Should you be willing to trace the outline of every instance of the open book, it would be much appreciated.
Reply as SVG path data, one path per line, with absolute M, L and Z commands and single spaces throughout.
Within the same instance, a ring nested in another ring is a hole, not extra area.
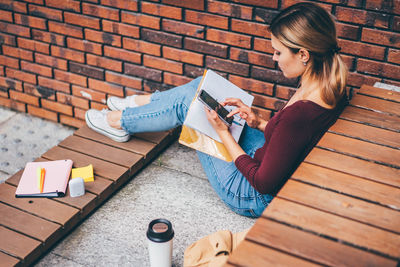
M 204 109 L 204 105 L 198 98 L 198 93 L 202 90 L 204 90 L 219 102 L 223 102 L 227 98 L 239 98 L 245 104 L 251 107 L 254 97 L 249 94 L 218 74 L 211 70 L 206 70 L 200 83 L 195 97 L 192 102 L 185 120 L 179 140 L 181 144 L 185 145 L 218 158 L 228 161 L 232 160 L 228 152 L 222 143 L 218 135 L 211 125 L 208 121 Z M 238 141 L 242 132 L 245 123 L 246 122 L 237 115 L 235 115 L 235 121 L 239 123 L 232 124 L 229 128 L 230 131 L 235 140 Z M 233 110 L 236 107 L 224 106 L 229 111 Z

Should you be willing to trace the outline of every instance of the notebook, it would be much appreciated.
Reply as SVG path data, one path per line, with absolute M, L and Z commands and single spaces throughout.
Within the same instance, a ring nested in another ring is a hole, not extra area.
M 72 160 L 66 159 L 68 160 L 45 161 L 43 162 L 31 162 L 27 163 L 20 180 L 15 194 L 16 197 L 61 197 L 65 195 L 70 174 L 73 163 Z M 42 194 L 38 185 L 37 168 L 45 168 L 45 174 Z

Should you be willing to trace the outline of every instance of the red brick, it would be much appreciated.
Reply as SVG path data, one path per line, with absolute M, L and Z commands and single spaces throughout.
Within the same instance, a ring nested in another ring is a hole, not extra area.
M 6 67 L 6 75 L 7 77 L 19 80 L 30 83 L 36 84 L 36 75 L 16 70 Z
M 15 69 L 19 69 L 19 60 L 14 58 L 9 57 L 2 55 L 0 55 L 0 65 L 2 65 L 10 67 Z
M 380 13 L 363 10 L 353 8 L 341 7 L 338 6 L 336 9 L 336 16 L 339 21 L 343 21 L 348 22 L 359 24 L 366 26 L 373 26 L 377 27 L 388 28 L 390 16 Z
M 80 1 L 68 0 L 46 0 L 46 5 L 50 7 L 54 7 L 60 9 L 72 11 L 79 12 L 81 11 L 80 6 Z
M 375 75 L 384 77 L 389 78 L 400 80 L 400 66 L 386 63 L 379 62 L 363 59 L 358 59 L 357 68 L 358 71 L 363 73 Z
M 115 35 L 109 33 L 98 31 L 91 30 L 89 29 L 85 29 L 85 35 L 86 39 L 97 42 L 102 43 L 103 43 L 114 46 L 121 47 L 121 36 Z
M 81 64 L 69 61 L 69 70 L 70 72 L 80 74 L 97 79 L 99 79 L 103 80 L 104 78 L 104 70 L 102 69 L 86 65 L 87 64 Z
M 92 109 L 103 110 L 101 109 L 106 109 L 108 108 L 107 105 L 96 102 L 91 102 L 90 104 Z
M 55 69 L 54 72 L 54 77 L 57 81 L 58 80 L 64 81 L 68 83 L 75 84 L 83 86 L 87 86 L 87 77 L 80 75 L 68 72 Z
M 29 27 L 26 27 L 18 25 L 8 23 L 4 22 L 1 22 L 0 25 L 0 31 L 10 34 L 18 35 L 19 36 L 30 37 L 30 32 Z
M 208 29 L 207 32 L 207 40 L 213 41 L 230 45 L 235 46 L 237 46 L 250 49 L 251 45 L 251 37 L 245 35 L 223 31 L 212 29 Z
M 272 54 L 274 53 L 274 49 L 272 47 L 271 40 L 267 39 L 254 38 L 254 50 L 268 53 Z
M 346 53 L 370 58 L 383 60 L 385 55 L 385 47 L 378 46 L 366 44 L 364 43 L 345 40 L 343 40 L 339 39 L 339 45 L 342 49 L 341 50 L 342 53 Z
M 11 89 L 19 91 L 22 91 L 22 82 L 5 77 L 1 77 L 0 75 L 0 86 L 7 89 Z
M 141 12 L 150 14 L 161 17 L 165 17 L 180 20 L 182 19 L 182 9 L 180 8 L 163 5 L 159 4 L 144 2 L 142 2 L 141 8 Z
M 32 95 L 37 96 L 41 98 L 43 97 L 48 99 L 55 100 L 55 92 L 53 89 L 40 86 L 33 85 L 28 83 L 24 83 L 24 93 L 26 93 Z
M 311 0 L 306 1 L 302 0 L 281 0 L 281 9 L 284 9 L 297 3 L 302 2 L 311 2 L 315 3 L 315 1 Z M 330 4 L 326 4 L 317 2 L 317 4 L 323 8 L 329 13 L 331 13 L 332 9 L 332 5 Z
M 87 64 L 102 68 L 111 70 L 119 72 L 123 71 L 122 70 L 122 62 L 120 61 L 110 59 L 104 58 L 106 57 L 101 57 L 90 54 L 86 54 Z
M 27 107 L 27 111 L 28 113 L 33 115 L 34 116 L 43 118 L 49 120 L 53 121 L 58 122 L 58 116 L 56 112 L 54 112 L 40 108 L 29 105 Z
M 200 40 L 188 38 L 185 38 L 184 44 L 184 48 L 188 50 L 191 50 L 206 54 L 214 55 L 215 56 L 227 58 L 228 47 L 225 45 L 218 44 Z
M 52 101 L 45 99 L 41 99 L 41 104 L 42 108 L 43 108 L 68 115 L 72 116 L 73 115 L 72 108 L 71 106 L 67 105 L 57 102 Z
M 249 78 L 244 78 L 239 76 L 231 75 L 229 77 L 229 81 L 230 81 L 242 89 L 262 94 L 271 95 L 273 94 L 273 84 L 271 83 L 259 81 Z
M 44 0 L 25 0 L 25 2 L 33 3 L 36 4 L 40 5 L 44 5 Z
M 91 17 L 90 16 L 86 16 L 79 14 L 74 13 L 64 12 L 64 21 L 67 23 L 77 25 L 84 27 L 93 28 L 99 30 L 100 28 L 100 19 Z
M 91 89 L 85 88 L 78 86 L 72 85 L 72 94 L 75 96 L 82 97 L 86 99 L 103 103 L 106 103 L 106 94 L 101 92 L 96 91 Z
M 266 1 L 254 0 L 233 0 L 233 2 L 234 2 L 251 5 L 264 7 L 271 8 L 278 8 L 278 0 L 270 0 Z
M 67 70 L 67 62 L 66 60 L 53 57 L 44 55 L 39 53 L 35 53 L 35 62 L 41 64 L 64 70 Z
M 291 98 L 296 91 L 296 89 L 292 87 L 283 86 L 279 85 L 277 85 L 276 88 L 275 96 L 279 98 L 285 99 L 287 100 Z
M 20 92 L 12 90 L 9 91 L 10 96 L 10 100 L 11 99 L 21 102 L 37 106 L 39 105 L 39 98 L 35 96 L 30 95 Z
M 141 54 L 139 53 L 134 52 L 130 52 L 124 49 L 121 49 L 108 46 L 104 46 L 104 55 L 108 57 L 119 59 L 124 61 L 136 63 L 140 64 L 141 62 Z
M 52 69 L 48 67 L 37 64 L 32 63 L 25 61 L 22 60 L 21 63 L 21 70 L 22 70 L 37 74 L 44 76 L 51 77 L 52 75 Z
M 158 29 L 160 29 L 160 18 L 143 14 L 130 12 L 122 11 L 121 14 L 121 21 L 125 23 L 137 25 L 149 28 Z
M 267 25 L 265 24 L 256 23 L 245 21 L 234 19 L 232 19 L 231 23 L 231 27 L 233 31 L 249 34 L 262 37 L 270 38 L 270 33 L 269 33 Z
M 164 77 L 163 81 L 166 85 L 167 84 L 175 86 L 179 86 L 187 83 L 191 81 L 192 81 L 192 79 L 187 77 L 174 74 L 166 72 L 165 71 L 163 77 Z
M 2 21 L 5 21 L 13 23 L 12 12 L 6 11 L 4 10 L 0 10 L 0 17 Z M 20 14 L 15 14 L 18 15 Z M 20 24 L 22 23 L 17 23 Z
M 0 106 L 2 106 L 7 107 L 11 109 L 16 110 L 23 112 L 26 112 L 25 103 L 21 103 L 17 101 L 12 100 L 12 99 L 0 97 Z
M 50 88 L 56 91 L 60 91 L 65 92 L 69 94 L 70 92 L 70 85 L 67 83 L 52 79 L 47 78 L 40 76 L 38 78 L 38 84 L 45 87 Z
M 65 44 L 65 36 L 64 36 L 57 34 L 46 32 L 38 30 L 32 29 L 32 33 L 33 39 L 49 43 L 54 44 L 61 46 L 64 46 Z
M 87 3 L 83 3 L 82 6 L 82 12 L 89 15 L 117 21 L 119 20 L 119 10 L 114 8 L 105 7 L 100 5 L 96 5 Z
M 46 54 L 49 54 L 49 46 L 48 44 L 33 40 L 29 39 L 26 39 L 19 37 L 17 39 L 19 47 L 25 49 L 36 51 Z
M 3 33 L 0 32 L 0 43 L 12 46 L 16 46 L 16 40 L 15 36 L 10 35 Z
M 200 12 L 188 10 L 186 10 L 185 13 L 185 20 L 189 22 L 202 25 L 206 25 L 218 28 L 224 29 L 228 29 L 228 18 L 226 17 L 211 14 L 207 13 Z
M 44 19 L 25 15 L 16 13 L 14 14 L 15 22 L 15 23 L 20 24 L 34 28 L 37 28 L 45 30 L 47 29 L 46 20 Z
M 255 8 L 254 13 L 255 19 L 256 21 L 260 21 L 262 23 L 271 24 L 272 20 L 279 14 L 279 11 L 277 10 L 273 10 L 261 8 Z
M 93 53 L 98 55 L 102 55 L 102 45 L 85 40 L 77 39 L 69 37 L 67 39 L 67 46 L 70 48 L 86 52 Z
M 183 72 L 183 64 L 178 62 L 173 61 L 147 55 L 143 55 L 143 65 L 152 68 L 173 72 L 178 74 L 182 74 Z
M 340 55 L 342 59 L 348 68 L 349 70 L 353 70 L 355 67 L 355 58 L 354 56 L 350 56 L 342 54 Z
M 239 49 L 232 47 L 230 51 L 230 58 L 234 60 L 246 63 L 248 63 L 256 65 L 260 65 L 266 67 L 273 68 L 275 67 L 275 63 L 272 59 L 272 55 L 262 54 L 264 53 L 259 53 L 249 50 Z
M 68 116 L 61 114 L 60 115 L 60 123 L 62 123 L 62 124 L 77 128 L 80 128 L 86 124 L 84 120 L 80 120 L 80 119 Z
M 81 27 L 69 25 L 70 24 L 61 23 L 50 21 L 49 22 L 49 31 L 59 33 L 64 35 L 71 36 L 78 38 L 83 38 L 83 32 Z
M 286 78 L 281 71 L 273 69 L 261 68 L 262 67 L 253 66 L 251 70 L 251 77 L 258 80 L 281 84 L 284 85 L 294 86 L 298 83 L 296 78 L 290 79 Z
M 182 47 L 182 37 L 174 34 L 171 34 L 142 28 L 141 33 L 141 39 L 146 41 L 158 43 L 166 45 L 175 47 L 180 48 Z
M 202 54 L 198 54 L 193 52 L 182 50 L 177 49 L 165 46 L 164 48 L 163 46 L 163 56 L 168 59 L 170 59 L 181 62 L 188 63 L 201 66 L 203 65 L 204 57 Z
M 339 37 L 345 38 L 347 39 L 358 40 L 358 35 L 360 27 L 346 24 L 340 23 L 336 23 L 337 35 Z
M 166 83 L 161 83 L 148 80 L 145 80 L 144 82 L 143 89 L 145 92 L 146 93 L 150 93 L 154 92 L 158 90 L 159 91 L 165 91 L 171 88 L 173 86 L 169 85 L 165 84 Z
M 400 14 L 400 1 L 396 0 L 392 1 L 380 0 L 376 0 L 372 1 L 366 1 L 366 9 L 371 9 L 376 11 L 392 13 L 396 14 Z
M 272 111 L 262 108 L 252 106 L 254 107 L 251 108 L 254 113 L 258 116 L 264 119 L 264 120 L 268 120 L 270 119 L 272 115 Z
M 27 13 L 27 3 L 17 2 L 13 0 L 2 0 L 1 3 L 2 9 L 13 10 L 11 11 L 22 13 Z
M 89 88 L 102 92 L 109 94 L 110 94 L 123 97 L 124 96 L 123 87 L 118 85 L 113 84 L 106 82 L 93 79 L 89 78 Z
M 115 0 L 102 0 L 101 3 L 103 5 L 111 6 L 117 8 L 129 10 L 134 11 L 138 11 L 138 8 L 137 1 L 116 0 Z
M 89 107 L 89 101 L 85 99 L 77 97 L 72 95 L 68 95 L 63 93 L 57 92 L 57 102 L 68 105 L 69 106 L 79 107 L 84 109 L 88 109 Z
M 139 27 L 110 21 L 104 20 L 102 22 L 103 25 L 102 30 L 107 32 L 111 32 L 117 34 L 131 37 L 135 38 L 139 38 L 140 36 Z
M 400 48 L 400 34 L 392 32 L 387 32 L 379 30 L 366 28 L 363 28 L 362 32 L 362 36 L 361 40 L 367 42 L 394 47 Z
M 160 45 L 138 40 L 127 38 L 123 38 L 123 48 L 126 49 L 135 51 L 140 52 L 145 54 L 149 54 L 157 56 L 161 56 L 161 47 Z
M 381 82 L 382 79 L 381 78 L 369 76 L 354 72 L 349 72 L 349 75 L 347 81 L 347 85 L 356 87 L 360 87 L 365 84 L 367 85 L 371 85 L 371 86 L 375 84 L 375 82 Z
M 162 0 L 162 3 L 181 7 L 194 9 L 199 10 L 204 10 L 204 0 L 189 1 L 175 0 Z
M 85 61 L 84 57 L 84 53 L 70 49 L 57 46 L 51 46 L 51 55 L 54 56 L 70 60 L 75 61 L 82 63 Z
M 172 32 L 177 34 L 181 34 L 195 37 L 200 38 L 204 38 L 204 27 L 188 23 L 171 20 L 165 19 L 162 22 L 162 30 L 165 31 Z
M 33 61 L 33 53 L 30 51 L 29 51 L 19 48 L 3 45 L 3 54 L 5 55 L 23 59 Z
M 252 14 L 253 8 L 251 7 L 239 5 L 231 3 L 221 2 L 222 1 L 209 0 L 208 3 L 208 12 L 223 15 L 230 17 L 235 17 L 243 19 L 251 20 L 252 18 Z
M 209 56 L 206 57 L 206 62 L 205 66 L 208 68 L 230 73 L 246 76 L 249 74 L 249 65 L 241 63 L 234 62 L 229 60 L 226 60 Z
M 5 76 L 5 66 L 1 66 L 0 64 L 0 76 Z
M 122 74 L 115 73 L 108 71 L 107 71 L 105 75 L 106 77 L 106 81 L 124 86 L 130 87 L 132 88 L 141 89 L 142 85 L 142 79 L 135 77 L 130 76 Z
M 29 13 L 32 15 L 45 18 L 52 20 L 62 21 L 62 11 L 56 9 L 39 6 L 30 4 L 29 7 Z
M 393 19 L 393 24 L 392 29 L 395 31 L 399 32 L 400 30 L 400 16 L 395 16 Z
M 400 50 L 396 49 L 389 49 L 388 56 L 388 61 L 393 63 L 400 64 Z
M 80 108 L 74 107 L 73 112 L 74 110 L 74 118 L 81 120 L 83 120 L 84 122 L 85 118 L 86 109 L 82 109 Z
M 270 97 L 256 94 L 253 94 L 254 98 L 253 103 L 254 106 L 265 107 L 265 108 L 270 109 L 276 111 L 280 110 L 286 103 L 286 101 L 285 101 Z
M 148 68 L 145 67 L 127 63 L 125 63 L 124 66 L 125 74 L 130 75 L 136 77 L 141 77 L 145 79 L 148 79 L 160 82 L 162 81 L 162 72 L 159 70 Z

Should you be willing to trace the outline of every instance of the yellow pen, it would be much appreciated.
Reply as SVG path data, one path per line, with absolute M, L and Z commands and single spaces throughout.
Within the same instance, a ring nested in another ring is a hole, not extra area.
M 45 168 L 41 168 L 40 184 L 40 193 L 44 193 L 43 192 L 45 177 Z
M 37 174 L 37 184 L 39 191 L 41 188 L 41 167 L 37 167 L 36 176 Z

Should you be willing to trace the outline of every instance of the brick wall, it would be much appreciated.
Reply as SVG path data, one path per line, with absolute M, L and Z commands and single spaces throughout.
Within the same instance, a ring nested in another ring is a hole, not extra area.
M 205 68 L 213 69 L 255 96 L 255 110 L 267 117 L 283 105 L 293 92 L 296 81 L 285 79 L 272 60 L 272 51 L 267 25 L 279 10 L 299 1 L 296 0 L 235 0 L 231 1 L 203 0 L 149 0 L 145 1 L 101 0 L 76 1 L 72 0 L 0 0 L 0 105 L 5 106 L 68 125 L 79 127 L 83 124 L 84 114 L 88 108 L 105 108 L 105 100 L 109 95 L 124 96 L 139 92 L 151 92 L 155 90 L 164 90 L 184 83 L 202 74 Z M 349 87 L 358 88 L 363 84 L 371 85 L 378 81 L 400 86 L 400 0 L 322 0 L 317 2 L 337 17 L 338 34 L 344 58 L 350 70 Z

